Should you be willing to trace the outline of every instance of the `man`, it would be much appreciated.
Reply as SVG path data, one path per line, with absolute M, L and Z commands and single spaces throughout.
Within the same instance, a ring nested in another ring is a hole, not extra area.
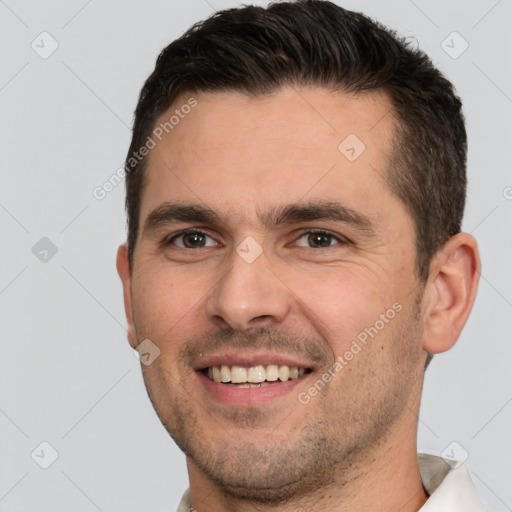
M 416 454 L 417 424 L 424 373 L 432 355 L 453 347 L 469 315 L 476 294 L 480 263 L 476 240 L 460 230 L 465 200 L 466 137 L 460 102 L 450 84 L 422 52 L 408 47 L 404 40 L 365 17 L 321 0 L 275 3 L 266 9 L 250 6 L 217 13 L 165 48 L 142 90 L 135 115 L 133 138 L 126 162 L 128 242 L 119 248 L 116 264 L 123 284 L 130 345 L 144 355 L 142 368 L 148 394 L 163 425 L 186 455 L 190 485 L 178 511 L 218 512 L 237 511 L 483 511 L 466 469 L 432 456 Z

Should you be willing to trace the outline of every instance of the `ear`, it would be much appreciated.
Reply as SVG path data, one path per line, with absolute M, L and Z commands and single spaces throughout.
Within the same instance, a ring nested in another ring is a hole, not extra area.
M 132 299 L 131 276 L 130 262 L 128 256 L 128 250 L 125 244 L 118 247 L 116 265 L 118 273 L 122 282 L 123 290 L 125 312 L 127 320 L 127 337 L 131 347 L 135 349 L 138 345 L 134 321 L 134 317 Z
M 469 233 L 459 233 L 448 240 L 443 247 L 435 256 L 432 263 L 425 295 L 423 349 L 432 354 L 440 353 L 449 350 L 456 342 L 464 326 L 471 311 L 476 295 L 481 268 L 481 264 L 476 240 Z

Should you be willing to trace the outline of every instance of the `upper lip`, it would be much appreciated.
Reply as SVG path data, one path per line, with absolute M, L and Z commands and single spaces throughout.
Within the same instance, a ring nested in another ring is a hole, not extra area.
M 252 367 L 260 365 L 275 365 L 304 368 L 313 370 L 314 364 L 309 361 L 293 356 L 269 352 L 242 351 L 228 350 L 226 352 L 215 354 L 211 354 L 200 358 L 193 366 L 194 370 L 203 370 L 210 367 L 226 365 L 231 366 L 236 365 L 244 367 Z

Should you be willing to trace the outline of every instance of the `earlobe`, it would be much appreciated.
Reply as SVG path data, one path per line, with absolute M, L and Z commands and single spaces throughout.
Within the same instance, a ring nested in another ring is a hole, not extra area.
M 134 321 L 133 305 L 132 298 L 131 273 L 127 245 L 123 244 L 119 246 L 117 253 L 116 265 L 119 276 L 122 282 L 125 312 L 127 321 L 127 337 L 131 347 L 135 349 L 138 345 Z
M 476 295 L 481 266 L 477 243 L 474 237 L 466 233 L 459 233 L 448 240 L 440 251 L 435 256 L 431 266 L 431 275 L 428 280 L 424 314 L 424 322 L 423 349 L 432 354 L 448 351 L 456 342 L 464 326 L 471 311 Z

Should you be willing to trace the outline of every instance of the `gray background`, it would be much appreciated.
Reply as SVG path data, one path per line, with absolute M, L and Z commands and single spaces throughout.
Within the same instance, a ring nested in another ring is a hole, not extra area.
M 131 120 L 139 91 L 160 50 L 193 23 L 236 2 L 217 0 L 164 1 L 78 0 L 40 2 L 0 0 L 0 34 L 2 53 L 0 76 L 1 177 L 0 198 L 0 303 L 2 338 L 0 365 L 0 511 L 173 511 L 188 481 L 183 457 L 160 424 L 148 400 L 137 361 L 126 340 L 121 284 L 115 270 L 116 248 L 124 239 L 123 183 L 99 200 L 92 193 L 121 167 L 129 143 Z M 512 511 L 512 392 L 510 362 L 512 354 L 512 187 L 511 157 L 512 75 L 510 68 L 512 0 L 452 1 L 401 0 L 385 1 L 340 1 L 340 5 L 365 12 L 417 41 L 456 85 L 464 102 L 469 132 L 469 195 L 464 227 L 479 240 L 483 263 L 482 278 L 474 311 L 455 349 L 434 359 L 427 375 L 419 425 L 419 450 L 437 454 L 467 452 L 472 477 L 486 506 L 494 512 Z M 51 449 L 39 444 L 46 440 L 58 453 L 58 459 L 46 470 L 39 467 L 52 461 Z M 60 46 L 44 60 L 39 53 L 50 51 L 52 42 L 42 31 L 47 31 Z M 50 239 L 59 252 L 53 254 L 43 236 Z M 451 32 L 457 31 L 470 47 L 459 56 L 465 42 Z

